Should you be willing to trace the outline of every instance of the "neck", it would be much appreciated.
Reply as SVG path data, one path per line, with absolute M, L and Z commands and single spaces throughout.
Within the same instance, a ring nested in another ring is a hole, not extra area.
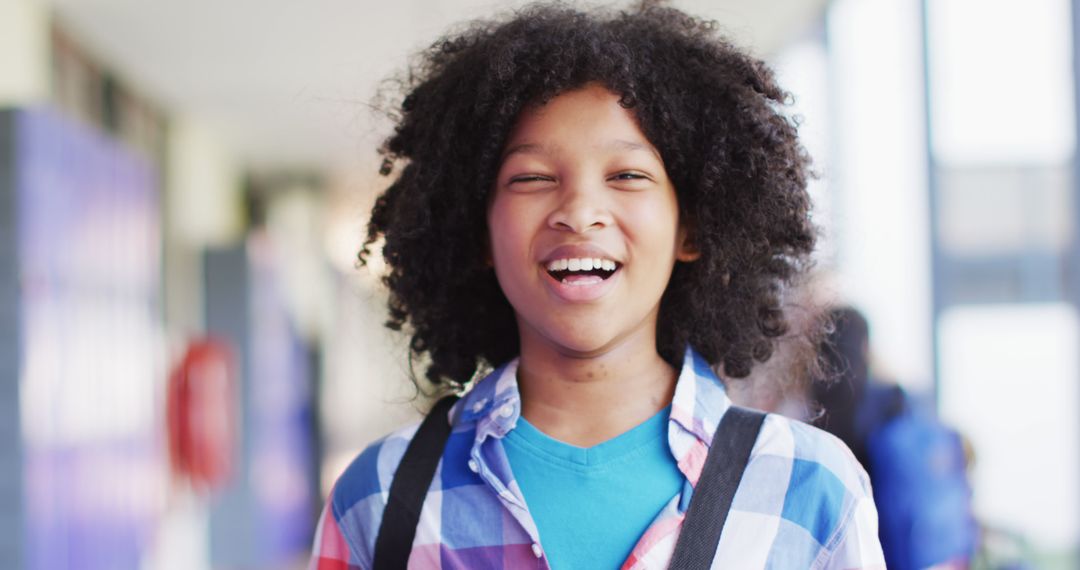
M 544 433 L 561 441 L 582 447 L 591 447 L 624 433 L 656 414 L 671 402 L 678 372 L 661 358 L 655 348 L 655 337 L 634 342 L 625 342 L 608 350 L 584 356 L 564 353 L 544 343 L 529 342 L 523 337 L 518 377 L 523 413 L 526 419 Z

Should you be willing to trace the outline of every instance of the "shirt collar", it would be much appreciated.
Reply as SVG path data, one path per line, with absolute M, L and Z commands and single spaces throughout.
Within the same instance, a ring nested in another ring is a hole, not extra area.
M 707 361 L 692 348 L 688 348 L 684 356 L 684 361 L 676 386 L 672 404 L 671 421 L 677 424 L 707 445 L 711 445 L 712 439 L 721 417 L 731 405 L 724 386 Z
M 710 445 L 720 418 L 731 404 L 723 385 L 708 363 L 693 348 L 688 348 L 685 353 L 672 402 L 671 421 L 706 444 Z M 476 425 L 476 439 L 480 441 L 490 436 L 501 438 L 515 427 L 521 412 L 520 397 L 517 381 L 518 359 L 516 358 L 492 372 L 482 379 L 455 405 L 454 416 L 455 431 Z
M 455 406 L 457 416 L 454 420 L 455 428 L 476 424 L 478 440 L 490 434 L 500 438 L 514 428 L 521 413 L 520 396 L 517 381 L 517 372 L 519 360 L 516 358 L 499 367 L 477 382 L 473 387 Z

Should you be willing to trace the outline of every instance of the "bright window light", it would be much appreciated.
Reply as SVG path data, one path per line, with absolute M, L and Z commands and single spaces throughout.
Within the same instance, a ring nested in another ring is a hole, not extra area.
M 1073 81 L 1071 62 L 1071 15 L 1068 0 L 937 0 L 927 3 L 931 106 L 932 110 L 932 145 L 937 160 L 953 164 L 979 162 L 1062 162 L 1071 158 L 1075 147 Z

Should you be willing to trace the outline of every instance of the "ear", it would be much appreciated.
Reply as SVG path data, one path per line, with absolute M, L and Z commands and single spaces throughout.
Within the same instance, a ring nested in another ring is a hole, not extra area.
M 694 232 L 684 224 L 681 224 L 677 233 L 677 241 L 676 260 L 683 262 L 693 262 L 700 258 L 701 254 L 694 238 Z

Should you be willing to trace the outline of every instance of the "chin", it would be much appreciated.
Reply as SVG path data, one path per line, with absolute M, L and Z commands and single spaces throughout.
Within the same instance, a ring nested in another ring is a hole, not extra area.
M 570 333 L 564 330 L 552 335 L 545 335 L 549 343 L 557 349 L 562 354 L 578 357 L 586 357 L 601 354 L 612 347 L 616 342 L 615 335 L 600 327 L 582 327 Z
M 586 358 L 600 355 L 606 352 L 607 345 L 603 344 L 598 344 L 594 342 L 581 342 L 579 343 L 566 343 L 558 345 L 558 349 L 561 354 L 577 358 Z

